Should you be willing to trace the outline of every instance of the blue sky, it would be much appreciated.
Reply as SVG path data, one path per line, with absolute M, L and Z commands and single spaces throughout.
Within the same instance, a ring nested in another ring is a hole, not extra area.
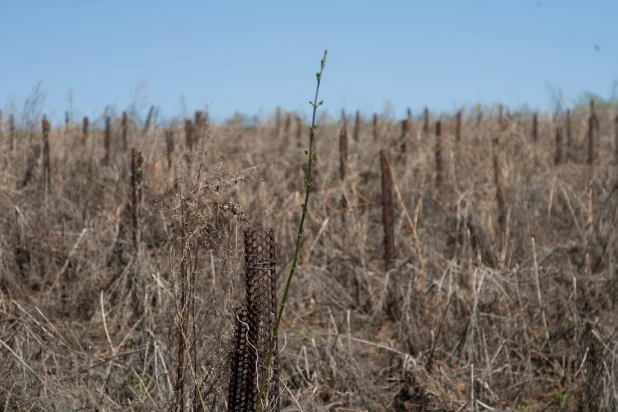
M 308 100 L 313 96 L 315 77 L 324 48 L 329 50 L 329 63 L 325 71 L 322 92 L 326 110 L 335 115 L 343 106 L 351 111 L 358 109 L 367 114 L 383 110 L 388 99 L 396 116 L 402 116 L 408 106 L 418 115 L 424 106 L 436 111 L 450 111 L 463 104 L 492 104 L 500 102 L 513 106 L 527 104 L 534 109 L 549 110 L 548 83 L 560 89 L 572 101 L 585 89 L 608 97 L 613 81 L 618 78 L 618 0 L 534 0 L 322 1 L 230 1 L 0 0 L 0 107 L 21 107 L 39 80 L 46 97 L 44 111 L 54 121 L 62 121 L 72 95 L 75 116 L 99 116 L 109 103 L 122 111 L 139 95 L 141 103 L 159 105 L 163 117 L 169 118 L 207 105 L 213 117 L 220 120 L 238 111 L 249 114 L 271 114 L 276 106 L 309 112 Z

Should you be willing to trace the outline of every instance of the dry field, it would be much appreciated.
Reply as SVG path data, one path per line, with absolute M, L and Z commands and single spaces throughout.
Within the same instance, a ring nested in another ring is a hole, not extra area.
M 569 139 L 564 117 L 539 116 L 535 142 L 532 115 L 513 112 L 507 119 L 489 107 L 479 119 L 473 110 L 464 111 L 458 141 L 455 116 L 441 116 L 441 137 L 436 137 L 435 115 L 423 131 L 423 117 L 411 119 L 405 134 L 400 121 L 362 119 L 357 130 L 353 114 L 347 118 L 347 161 L 340 163 L 342 121 L 322 117 L 317 133 L 316 173 L 300 258 L 284 317 L 278 348 L 281 411 L 482 411 L 487 410 L 618 411 L 618 269 L 618 161 L 615 110 L 596 108 L 598 125 L 593 125 L 593 152 L 589 152 L 589 110 L 573 111 Z M 5 114 L 0 142 L 0 411 L 147 411 L 176 409 L 177 388 L 183 387 L 186 407 L 178 410 L 226 411 L 236 313 L 244 298 L 243 232 L 254 226 L 274 229 L 279 293 L 290 269 L 304 194 L 307 130 L 284 112 L 253 125 L 174 122 L 165 128 L 154 123 L 148 130 L 130 119 L 111 119 L 106 135 L 104 119 L 91 120 L 87 137 L 78 123 L 51 129 L 44 140 L 40 120 L 11 132 Z M 392 177 L 393 243 L 385 249 L 382 181 Z M 557 127 L 562 129 L 560 155 L 556 155 Z M 391 159 L 380 159 L 383 148 Z

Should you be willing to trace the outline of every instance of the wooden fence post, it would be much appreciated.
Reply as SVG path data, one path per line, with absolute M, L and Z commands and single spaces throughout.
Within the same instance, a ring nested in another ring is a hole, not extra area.
M 111 152 L 111 120 L 110 116 L 106 116 L 105 119 L 104 142 L 105 153 L 103 161 L 103 165 L 108 165 L 110 160 Z
M 168 164 L 168 169 L 171 168 L 172 164 L 172 158 L 175 148 L 174 135 L 174 131 L 170 128 L 165 131 L 166 153 Z
M 457 111 L 456 120 L 456 141 L 458 144 L 461 140 L 462 126 L 462 111 L 461 109 Z
M 353 132 L 353 138 L 355 142 L 358 142 L 359 140 L 360 126 L 360 113 L 358 110 L 356 111 L 354 127 Z
M 565 126 L 566 128 L 566 160 L 568 161 L 571 159 L 572 155 L 572 139 L 571 116 L 571 112 L 569 108 L 566 112 Z
M 344 110 L 342 110 L 341 117 L 341 127 L 339 135 L 340 161 L 340 173 L 341 181 L 344 181 L 347 173 L 348 151 L 347 121 Z
M 126 111 L 123 111 L 122 116 L 121 126 L 122 130 L 122 147 L 123 153 L 126 153 L 128 149 L 128 140 L 127 136 L 128 132 L 128 120 Z
M 142 200 L 142 177 L 143 173 L 142 171 L 143 159 L 141 151 L 140 151 L 132 147 L 131 154 L 131 194 L 132 228 L 132 240 L 135 256 L 137 256 L 141 239 L 140 209 Z
M 587 163 L 591 166 L 594 165 L 595 157 L 595 129 L 598 129 L 598 122 L 595 111 L 594 102 L 595 101 L 591 100 L 590 105 L 590 115 L 588 125 L 588 159 Z
M 84 118 L 83 116 L 82 127 L 82 144 L 85 144 L 87 140 L 89 131 L 89 119 L 86 115 Z
M 50 158 L 50 152 L 49 137 L 51 129 L 50 122 L 44 117 L 42 121 L 42 133 L 43 155 L 43 162 L 44 184 L 44 191 L 46 196 L 50 195 L 51 189 L 51 181 Z
M 378 135 L 378 126 L 379 124 L 378 115 L 374 113 L 372 123 L 372 132 L 374 141 L 377 141 L 379 136 Z
M 193 152 L 194 134 L 194 127 L 190 119 L 185 119 L 184 127 L 185 137 L 185 143 L 189 152 Z
M 391 163 L 389 154 L 387 149 L 382 149 L 380 152 L 382 179 L 382 192 L 383 214 L 384 240 L 384 253 L 385 267 L 387 271 L 394 268 L 395 260 L 394 234 L 393 219 L 394 210 L 393 203 L 393 197 L 392 193 L 393 189 L 393 180 L 390 167 Z
M 556 140 L 555 165 L 559 165 L 562 161 L 563 143 L 562 132 L 562 128 L 557 126 L 556 131 Z
M 617 114 L 614 120 L 614 124 L 615 142 L 615 153 L 616 163 L 618 166 L 618 116 Z
M 538 114 L 534 112 L 533 116 L 532 135 L 533 141 L 536 142 L 538 141 Z
M 494 177 L 496 189 L 496 200 L 498 208 L 498 222 L 501 234 L 504 235 L 506 232 L 506 197 L 502 167 L 499 150 L 499 140 L 497 137 L 492 140 L 493 152 L 494 173 Z
M 443 162 L 441 150 L 442 150 L 442 140 L 441 121 L 438 120 L 436 123 L 436 142 L 435 153 L 436 175 L 436 187 L 439 188 L 442 186 L 443 178 Z
M 8 123 L 9 131 L 9 150 L 13 151 L 14 146 L 15 134 L 15 128 L 14 115 L 10 113 L 9 118 L 9 125 Z
M 290 136 L 289 135 L 291 127 L 292 119 L 291 114 L 287 112 L 284 125 L 283 137 L 284 141 L 284 147 L 287 147 L 289 140 Z

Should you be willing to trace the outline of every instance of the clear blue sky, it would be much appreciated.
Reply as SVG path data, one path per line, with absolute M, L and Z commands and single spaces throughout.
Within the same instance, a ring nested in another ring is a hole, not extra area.
M 417 115 L 425 105 L 435 111 L 452 110 L 462 104 L 501 102 L 515 107 L 526 103 L 540 110 L 549 110 L 548 83 L 560 88 L 571 101 L 585 89 L 609 97 L 612 81 L 618 77 L 618 0 L 532 0 L 322 1 L 206 1 L 0 0 L 0 108 L 13 104 L 19 109 L 38 81 L 46 95 L 44 111 L 57 122 L 63 119 L 71 90 L 76 115 L 99 116 L 108 103 L 120 110 L 128 108 L 141 84 L 146 92 L 146 102 L 158 105 L 164 118 L 183 113 L 182 95 L 189 113 L 207 103 L 214 118 L 220 120 L 238 111 L 249 114 L 270 114 L 278 104 L 287 109 L 309 111 L 308 101 L 313 95 L 315 75 L 324 49 L 329 49 L 329 63 L 324 75 L 322 94 L 327 111 L 335 115 L 342 107 L 367 113 L 384 110 L 387 99 L 401 117 L 409 105 Z

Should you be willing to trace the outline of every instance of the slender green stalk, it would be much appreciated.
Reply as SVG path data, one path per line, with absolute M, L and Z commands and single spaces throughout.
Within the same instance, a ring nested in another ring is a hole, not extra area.
M 324 101 L 317 102 L 320 84 L 323 70 L 327 62 L 327 50 L 325 50 L 324 55 L 321 61 L 321 67 L 320 72 L 316 73 L 317 84 L 314 101 L 309 102 L 313 109 L 312 122 L 310 128 L 309 150 L 305 152 L 308 158 L 308 169 L 307 178 L 305 181 L 306 188 L 305 199 L 302 210 L 302 216 L 300 222 L 293 261 L 287 280 L 284 292 L 281 300 L 280 307 L 274 327 L 271 339 L 266 363 L 265 363 L 261 380 L 260 387 L 256 404 L 256 412 L 260 411 L 262 407 L 262 401 L 269 372 L 271 367 L 274 349 L 278 335 L 282 317 L 286 303 L 291 282 L 296 269 L 299 255 L 301 238 L 304 228 L 304 223 L 308 209 L 308 204 L 311 186 L 312 186 L 312 166 L 316 154 L 313 150 L 313 144 L 315 136 L 316 126 L 316 117 L 317 109 Z

